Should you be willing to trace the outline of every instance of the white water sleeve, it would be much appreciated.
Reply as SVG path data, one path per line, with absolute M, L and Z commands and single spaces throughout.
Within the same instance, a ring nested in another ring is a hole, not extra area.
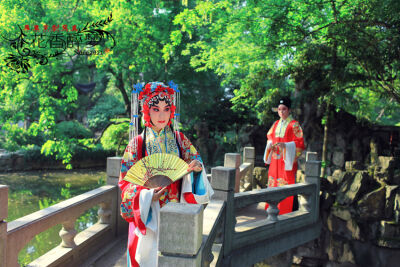
M 182 184 L 182 189 L 180 201 L 182 203 L 186 203 L 183 194 L 188 192 L 193 193 L 195 199 L 198 204 L 203 204 L 208 203 L 214 193 L 214 192 L 207 178 L 207 174 L 206 174 L 204 166 L 202 162 L 202 170 L 199 179 L 201 179 L 200 190 L 202 192 L 192 192 L 192 173 L 190 174 L 185 175 L 182 179 L 183 179 Z
M 141 267 L 148 267 L 157 266 L 158 236 L 158 218 L 160 206 L 158 201 L 151 201 L 154 193 L 154 189 L 149 190 L 145 189 L 140 191 L 139 202 L 139 206 L 141 218 L 142 222 L 146 225 L 146 234 L 144 235 L 140 232 L 138 228 L 135 229 L 135 233 L 138 237 L 138 241 L 136 249 L 135 259 Z
M 271 158 L 272 152 L 271 154 L 272 141 L 268 140 L 267 143 L 264 154 L 263 159 L 264 159 L 264 163 L 266 164 L 270 164 L 271 160 Z
M 284 159 L 285 165 L 285 170 L 288 171 L 292 170 L 294 161 L 295 161 L 296 150 L 296 146 L 294 141 L 290 142 L 285 143 L 285 147 L 286 151 Z

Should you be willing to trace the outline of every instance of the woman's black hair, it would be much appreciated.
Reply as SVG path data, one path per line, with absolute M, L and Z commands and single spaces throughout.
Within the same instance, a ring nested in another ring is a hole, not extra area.
M 144 130 L 142 145 L 142 158 L 145 157 L 146 145 L 146 136 L 147 128 L 145 125 Z

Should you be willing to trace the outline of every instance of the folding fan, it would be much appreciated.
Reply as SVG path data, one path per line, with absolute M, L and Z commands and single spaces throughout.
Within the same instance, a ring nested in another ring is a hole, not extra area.
M 140 160 L 128 170 L 124 180 L 128 181 L 132 183 L 150 188 L 164 187 L 178 180 L 187 174 L 188 164 L 180 158 L 172 154 L 161 153 L 157 153 L 145 157 Z

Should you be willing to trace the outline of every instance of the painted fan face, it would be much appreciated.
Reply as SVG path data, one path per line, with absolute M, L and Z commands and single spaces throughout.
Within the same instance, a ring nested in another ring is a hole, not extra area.
M 159 101 L 158 103 L 152 106 L 151 107 L 149 111 L 151 121 L 154 126 L 154 130 L 158 132 L 166 127 L 169 121 L 171 114 L 171 107 L 164 101 Z
M 144 186 L 148 188 L 154 188 L 167 186 L 187 174 L 188 164 L 177 156 L 170 154 L 161 153 L 157 153 L 145 157 L 140 160 L 134 165 L 129 169 L 124 179 L 125 180 L 138 185 Z

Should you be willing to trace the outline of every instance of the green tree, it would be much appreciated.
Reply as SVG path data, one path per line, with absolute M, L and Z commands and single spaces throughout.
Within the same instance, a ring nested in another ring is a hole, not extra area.
M 85 1 L 71 0 L 58 3 L 37 1 L 33 4 L 17 0 L 11 0 L 0 3 L 0 21 L 2 38 L 0 51 L 5 55 L 15 52 L 6 39 L 16 38 L 20 32 L 18 25 L 23 29 L 25 25 L 39 25 L 41 30 L 44 24 L 50 25 L 57 24 L 75 25 L 82 30 L 86 23 L 103 22 L 102 30 L 107 31 L 113 35 L 116 42 L 116 47 L 109 39 L 102 48 L 113 48 L 108 52 L 100 55 L 82 56 L 75 55 L 74 48 L 70 48 L 57 58 L 51 58 L 47 64 L 36 64 L 39 60 L 21 61 L 22 66 L 19 73 L 10 70 L 5 59 L 1 61 L 0 85 L 2 89 L 0 96 L 0 125 L 25 121 L 31 136 L 41 136 L 42 152 L 60 159 L 69 164 L 75 150 L 90 141 L 77 137 L 69 138 L 65 135 L 60 135 L 57 126 L 60 122 L 76 120 L 85 124 L 83 118 L 88 110 L 88 126 L 94 131 L 104 131 L 113 118 L 123 115 L 128 117 L 130 112 L 130 92 L 135 82 L 160 80 L 166 82 L 172 79 L 179 84 L 182 91 L 182 123 L 190 130 L 195 123 L 213 118 L 220 132 L 227 128 L 220 122 L 228 117 L 232 120 L 230 109 L 230 105 L 227 99 L 225 89 L 221 88 L 219 79 L 212 72 L 198 73 L 189 66 L 190 55 L 173 56 L 167 64 L 163 59 L 163 47 L 168 44 L 170 34 L 179 27 L 173 24 L 174 17 L 187 7 L 178 1 L 125 1 L 119 0 Z M 87 86 L 95 84 L 93 91 L 86 92 Z M 216 110 L 225 115 L 219 118 L 215 116 Z M 15 149 L 22 144 L 16 141 Z M 182 41 L 182 49 L 188 39 Z M 90 47 L 80 47 L 82 51 Z M 32 144 L 27 141 L 26 145 Z
M 192 55 L 191 64 L 199 70 L 212 70 L 223 77 L 223 84 L 235 86 L 236 105 L 243 105 L 243 100 L 249 106 L 260 106 L 260 101 L 266 104 L 276 89 L 281 91 L 288 87 L 287 80 L 295 82 L 289 85 L 299 90 L 309 90 L 313 96 L 319 97 L 327 103 L 329 98 L 338 107 L 348 108 L 349 104 L 354 105 L 354 90 L 369 90 L 374 92 L 376 97 L 384 96 L 400 102 L 400 92 L 397 85 L 399 81 L 399 46 L 400 4 L 394 0 L 380 1 L 353 0 L 349 1 L 277 1 L 273 0 L 255 1 L 229 1 L 198 1 L 195 7 L 185 10 L 175 18 L 175 23 L 182 28 L 171 33 L 171 43 L 165 47 L 165 59 L 169 59 L 170 55 L 175 53 L 174 47 L 180 44 L 185 37 L 193 38 L 193 42 L 187 43 L 184 53 Z
M 200 71 L 211 70 L 222 77 L 223 83 L 228 87 L 235 88 L 233 102 L 237 109 L 250 108 L 254 107 L 260 121 L 265 122 L 269 119 L 265 110 L 269 110 L 277 94 L 285 94 L 289 91 L 302 91 L 300 97 L 319 99 L 319 103 L 325 106 L 325 115 L 323 121 L 325 132 L 323 152 L 323 162 L 326 155 L 326 142 L 328 134 L 330 113 L 334 107 L 341 108 L 354 113 L 360 117 L 375 117 L 375 121 L 380 121 L 384 111 L 390 111 L 385 106 L 389 102 L 398 108 L 400 103 L 399 77 L 400 59 L 399 49 L 400 3 L 394 0 L 378 1 L 373 0 L 289 1 L 266 0 L 260 1 L 232 1 L 197 1 L 197 5 L 177 15 L 174 22 L 182 28 L 171 33 L 171 43 L 164 48 L 164 56 L 167 61 L 176 52 L 175 48 L 186 37 L 193 39 L 183 52 L 192 56 L 191 65 Z M 364 103 L 372 99 L 380 103 L 371 106 Z M 380 113 L 376 115 L 376 108 L 380 106 Z M 364 111 L 359 113 L 353 109 Z

